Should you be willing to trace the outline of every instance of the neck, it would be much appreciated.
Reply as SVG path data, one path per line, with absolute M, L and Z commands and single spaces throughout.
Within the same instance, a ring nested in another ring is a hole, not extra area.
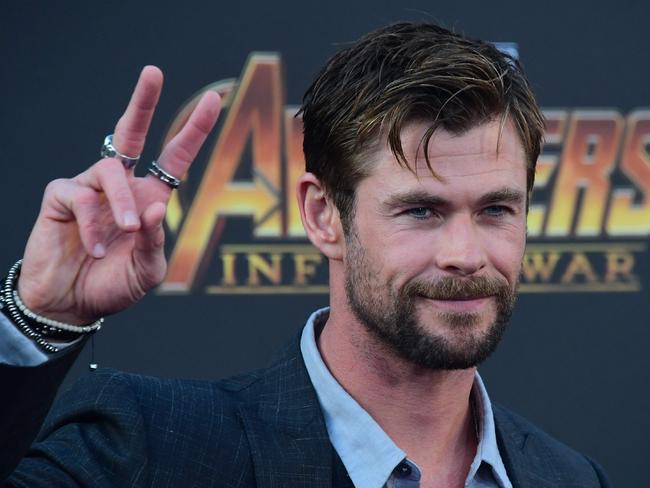
M 327 323 L 318 340 L 318 346 L 324 361 L 332 374 L 343 387 L 375 420 L 408 457 L 423 468 L 438 471 L 441 466 L 453 466 L 463 469 L 458 463 L 467 467 L 462 472 L 466 473 L 476 450 L 475 426 L 469 400 L 476 369 L 458 370 L 431 370 L 413 364 L 400 357 L 368 332 L 365 327 L 349 314 L 337 315 L 334 306 Z

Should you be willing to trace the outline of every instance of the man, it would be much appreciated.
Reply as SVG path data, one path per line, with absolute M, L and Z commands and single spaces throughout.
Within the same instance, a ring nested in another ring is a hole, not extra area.
M 3 293 L 6 329 L 28 345 L 13 365 L 39 363 L 35 368 L 2 367 L 1 374 L 15 401 L 3 407 L 3 431 L 11 452 L 4 464 L 5 473 L 23 456 L 9 483 L 20 486 L 165 486 L 550 487 L 607 486 L 599 466 L 556 441 L 512 413 L 492 405 L 475 367 L 496 348 L 512 309 L 525 245 L 526 214 L 544 127 L 540 111 L 518 64 L 486 43 L 468 40 L 434 25 L 402 23 L 374 31 L 332 58 L 306 93 L 302 109 L 307 170 L 296 188 L 302 219 L 309 239 L 329 259 L 330 307 L 313 313 L 298 340 L 292 341 L 271 368 L 217 383 L 166 381 L 109 371 L 95 373 L 59 399 L 26 455 L 55 390 L 86 334 L 101 325 L 100 318 L 132 305 L 161 280 L 165 271 L 162 222 L 167 200 L 216 120 L 218 102 L 214 94 L 206 94 L 181 132 L 169 143 L 146 178 L 135 178 L 129 168 L 141 150 L 163 80 L 158 69 L 145 67 L 126 112 L 105 147 L 106 157 L 72 180 L 58 180 L 49 185 L 22 263 L 11 269 Z M 45 360 L 34 359 L 35 346 L 39 347 Z

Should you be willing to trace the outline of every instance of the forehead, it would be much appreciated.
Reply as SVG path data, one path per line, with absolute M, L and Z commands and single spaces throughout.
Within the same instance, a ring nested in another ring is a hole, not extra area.
M 428 154 L 431 170 L 427 165 L 423 144 L 423 140 L 430 123 L 422 121 L 416 121 L 406 124 L 402 132 L 401 141 L 410 168 L 400 167 L 386 142 L 374 152 L 369 178 L 378 177 L 386 183 L 399 182 L 404 179 L 423 181 L 434 179 L 442 183 L 466 176 L 500 176 L 505 180 L 510 180 L 513 185 L 526 185 L 526 155 L 523 145 L 517 132 L 510 121 L 493 120 L 474 127 L 461 134 L 456 134 L 440 129 L 433 134 L 428 143 Z

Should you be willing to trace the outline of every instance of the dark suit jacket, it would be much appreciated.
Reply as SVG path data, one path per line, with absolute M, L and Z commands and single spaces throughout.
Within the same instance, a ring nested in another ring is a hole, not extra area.
M 329 440 L 316 395 L 305 368 L 296 337 L 270 368 L 218 382 L 167 380 L 128 374 L 112 370 L 100 370 L 79 381 L 72 389 L 61 396 L 49 414 L 37 438 L 9 479 L 8 486 L 50 487 L 54 486 L 123 487 L 139 486 L 172 487 L 207 486 L 230 487 L 352 487 L 351 482 Z M 571 487 L 582 488 L 607 486 L 604 476 L 596 464 L 550 437 L 523 419 L 495 405 L 494 410 L 499 449 L 514 487 L 529 488 Z M 33 423 L 48 402 L 31 400 L 22 395 L 24 422 L 8 426 L 4 417 L 0 422 L 3 434 L 10 431 L 11 446 L 2 441 L 2 449 L 10 449 L 0 465 L 7 474 L 16 458 L 22 455 L 19 448 L 34 429 Z M 72 360 L 67 356 L 37 369 L 50 380 Z M 52 388 L 37 379 L 34 369 L 26 391 Z M 0 371 L 0 380 L 5 381 L 17 372 L 3 367 Z

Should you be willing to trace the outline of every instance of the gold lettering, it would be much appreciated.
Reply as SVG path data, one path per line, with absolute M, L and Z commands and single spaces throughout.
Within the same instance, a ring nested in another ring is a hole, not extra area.
M 220 95 L 222 111 L 225 111 L 231 104 L 233 92 L 236 87 L 236 80 L 232 79 L 228 79 L 212 83 L 204 87 L 193 95 L 181 108 L 172 121 L 163 139 L 161 147 L 165 147 L 171 140 L 184 126 L 204 94 L 208 91 L 214 91 Z M 172 193 L 167 205 L 167 209 L 165 221 L 169 230 L 173 233 L 177 234 L 183 218 L 183 210 L 180 195 L 186 192 L 186 187 L 184 184 L 179 190 Z
M 617 236 L 625 235 L 638 236 L 644 236 L 650 234 L 650 155 L 646 149 L 650 143 L 650 110 L 640 110 L 629 114 L 626 140 L 623 147 L 621 162 L 621 169 L 644 197 L 643 201 L 637 204 L 633 203 L 635 193 L 634 189 L 618 189 L 613 192 L 611 205 L 606 227 L 608 235 Z
M 551 203 L 546 233 L 552 236 L 565 236 L 569 235 L 574 217 L 577 211 L 577 221 L 575 234 L 579 236 L 594 236 L 601 233 L 605 208 L 609 191 L 609 175 L 614 166 L 621 136 L 623 122 L 619 113 L 614 111 L 575 111 L 571 120 Z M 580 210 L 576 209 L 579 191 L 584 191 Z
M 280 127 L 282 116 L 282 91 L 280 61 L 278 54 L 252 54 L 245 67 L 216 145 L 209 160 L 200 185 L 180 233 L 171 257 L 167 276 L 160 288 L 164 291 L 189 289 L 197 279 L 197 274 L 209 263 L 209 243 L 218 241 L 225 217 L 230 215 L 253 216 L 255 236 L 281 237 L 282 232 L 281 206 Z M 252 179 L 233 181 L 245 151 L 249 133 L 252 137 Z
M 231 253 L 225 253 L 221 255 L 223 268 L 222 285 L 225 286 L 237 286 L 237 281 L 235 271 L 235 263 L 236 255 Z
M 322 262 L 323 256 L 317 252 L 313 254 L 294 254 L 294 262 L 295 272 L 294 285 L 305 285 L 308 283 L 308 279 L 314 276 L 317 270 L 316 266 Z
M 527 252 L 524 257 L 522 269 L 523 274 L 527 282 L 536 282 L 538 279 L 543 282 L 549 282 L 560 258 L 562 254 L 555 252 L 550 252 L 545 255 L 545 253 L 537 252 L 529 253 Z
M 285 139 L 286 161 L 286 190 L 285 194 L 286 204 L 287 226 L 287 235 L 290 237 L 305 238 L 306 234 L 301 219 L 296 196 L 296 187 L 298 179 L 305 171 L 305 161 L 302 147 L 303 137 L 303 131 L 302 118 L 295 116 L 298 109 L 294 107 L 288 107 L 285 111 Z
M 635 263 L 635 258 L 633 254 L 628 252 L 608 252 L 606 255 L 606 269 L 605 282 L 628 281 L 628 282 L 637 281 L 637 277 L 632 273 Z
M 566 123 L 569 113 L 565 110 L 546 110 L 544 114 L 546 121 L 545 142 L 544 151 L 538 159 L 536 165 L 534 189 L 542 189 L 546 187 L 557 166 L 559 156 L 551 153 L 549 148 L 560 145 L 563 141 L 566 130 Z M 532 204 L 531 202 L 527 218 L 527 231 L 529 237 L 536 237 L 542 234 L 543 225 L 546 212 L 546 204 Z
M 247 253 L 248 267 L 248 286 L 259 286 L 261 283 L 260 274 L 267 278 L 273 285 L 279 285 L 282 279 L 281 254 L 277 253 L 270 253 L 270 262 L 266 261 L 260 254 L 254 253 Z
M 564 273 L 560 279 L 561 283 L 571 283 L 575 281 L 578 276 L 583 276 L 586 283 L 594 283 L 598 281 L 598 278 L 590 262 L 585 253 L 581 252 L 575 252 Z

